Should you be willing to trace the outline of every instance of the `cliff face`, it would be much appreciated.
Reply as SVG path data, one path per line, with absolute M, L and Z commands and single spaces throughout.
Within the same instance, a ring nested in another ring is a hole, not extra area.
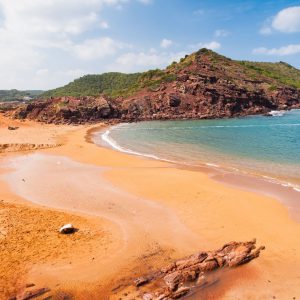
M 130 94 L 125 89 L 124 94 L 130 95 L 113 98 L 103 95 L 96 97 L 63 97 L 34 102 L 20 107 L 13 113 L 16 118 L 27 118 L 50 123 L 79 123 L 109 119 L 118 119 L 124 121 L 153 120 L 158 119 L 218 118 L 239 116 L 253 114 L 266 113 L 271 110 L 300 108 L 300 89 L 294 86 L 300 83 L 300 72 L 285 63 L 271 64 L 265 66 L 276 66 L 275 73 L 260 65 L 251 65 L 251 63 L 234 61 L 207 50 L 203 49 L 186 57 L 179 63 L 174 63 L 165 70 L 153 73 L 151 79 L 143 78 L 144 82 L 139 82 L 140 88 Z M 290 79 L 276 74 L 277 69 L 286 72 L 299 72 L 299 82 L 297 73 L 292 84 L 288 84 Z

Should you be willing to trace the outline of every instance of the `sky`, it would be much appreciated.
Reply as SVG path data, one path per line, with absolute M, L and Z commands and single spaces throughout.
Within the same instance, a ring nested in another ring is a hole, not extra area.
M 279 0 L 273 1 L 249 0 L 217 1 L 207 0 L 0 0 L 0 89 L 41 89 L 45 90 L 61 86 L 85 74 L 99 74 L 104 72 L 117 71 L 130 73 L 165 67 L 172 62 L 203 47 L 208 48 L 234 59 L 261 61 L 284 61 L 300 69 L 300 1 Z

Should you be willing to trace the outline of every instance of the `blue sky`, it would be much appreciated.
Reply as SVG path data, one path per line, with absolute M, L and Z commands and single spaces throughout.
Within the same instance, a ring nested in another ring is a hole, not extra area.
M 16 88 L 21 89 L 48 89 L 63 85 L 76 78 L 85 74 L 113 71 L 131 72 L 142 71 L 154 68 L 163 68 L 171 62 L 202 47 L 207 47 L 234 59 L 262 61 L 285 61 L 300 69 L 300 1 L 241 1 L 169 0 L 0 0 L 0 45 L 1 49 L 0 64 L 0 89 Z

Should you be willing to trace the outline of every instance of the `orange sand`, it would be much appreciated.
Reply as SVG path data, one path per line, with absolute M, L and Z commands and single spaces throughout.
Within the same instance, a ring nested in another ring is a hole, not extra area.
M 87 297 L 87 286 L 89 291 L 88 299 L 132 299 L 135 293 L 124 296 L 124 290 L 116 294 L 110 290 L 119 285 L 122 278 L 135 277 L 151 268 L 163 265 L 169 260 L 193 253 L 199 250 L 214 249 L 231 240 L 249 240 L 256 236 L 259 244 L 265 245 L 266 249 L 258 259 L 234 271 L 235 277 L 229 282 L 211 298 L 224 299 L 287 299 L 300 298 L 300 225 L 290 218 L 286 208 L 274 199 L 228 187 L 214 181 L 204 174 L 197 171 L 180 169 L 171 164 L 127 155 L 111 150 L 98 147 L 86 141 L 86 132 L 92 127 L 79 127 L 58 137 L 64 141 L 64 146 L 37 151 L 45 154 L 68 157 L 75 161 L 96 166 L 108 167 L 98 182 L 104 184 L 106 180 L 121 192 L 117 199 L 111 199 L 113 205 L 122 205 L 122 198 L 130 204 L 130 196 L 139 201 L 137 210 L 141 217 L 136 219 L 135 224 L 129 216 L 120 212 L 120 217 L 130 230 L 130 236 L 125 238 L 122 228 L 117 229 L 110 218 L 109 211 L 103 210 L 100 218 L 88 217 L 93 211 L 87 212 L 77 224 L 91 224 L 99 219 L 101 231 L 108 232 L 99 237 L 94 233 L 87 237 L 74 234 L 74 244 L 77 237 L 80 242 L 75 245 L 74 266 L 66 270 L 61 266 L 69 264 L 69 257 L 64 257 L 59 253 L 53 256 L 53 246 L 62 242 L 53 233 L 58 224 L 48 228 L 51 239 L 46 236 L 44 242 L 50 247 L 42 248 L 36 242 L 30 249 L 21 238 L 18 243 L 34 253 L 26 256 L 24 271 L 29 279 L 43 286 L 48 282 L 52 290 L 57 291 L 56 284 L 60 284 L 59 289 L 74 293 L 77 299 Z M 82 244 L 92 245 L 92 251 L 102 252 L 103 240 L 106 235 L 108 251 L 91 264 L 91 253 L 80 248 Z M 40 226 L 47 228 L 48 224 L 62 213 L 35 207 L 35 212 L 47 214 Z M 5 203 L 13 200 L 19 203 L 21 199 L 15 195 L 2 183 L 0 197 Z M 28 222 L 30 237 L 34 236 L 36 224 Z M 159 213 L 155 214 L 155 207 L 151 210 L 147 201 L 159 206 Z M 32 266 L 39 259 L 39 274 Z M 21 205 L 25 211 L 30 208 L 23 200 Z M 30 220 L 32 213 L 27 212 L 23 217 Z M 14 251 L 10 252 L 8 260 L 15 257 Z M 13 214 L 13 208 L 8 207 L 7 214 Z M 58 244 L 68 250 L 70 244 Z M 14 240 L 18 237 L 19 232 L 13 232 Z M 54 261 L 54 267 L 49 268 L 49 261 Z M 49 260 L 44 257 L 45 253 L 49 253 Z M 0 274 L 5 274 L 5 270 L 1 267 Z M 72 273 L 72 285 L 68 278 Z M 68 191 L 64 190 L 61 195 L 67 195 Z M 18 221 L 13 219 L 10 223 L 14 224 Z M 5 278 L 8 285 L 11 278 Z M 61 267 L 55 266 L 57 260 Z M 21 257 L 17 257 L 19 261 L 23 262 Z M 4 255 L 1 249 L 0 258 Z M 40 250 L 44 253 L 41 257 Z

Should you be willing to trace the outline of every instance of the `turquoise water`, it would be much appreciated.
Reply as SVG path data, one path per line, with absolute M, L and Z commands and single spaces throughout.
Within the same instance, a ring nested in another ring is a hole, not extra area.
M 293 110 L 276 116 L 253 116 L 242 118 L 214 120 L 157 121 L 123 124 L 112 127 L 101 136 L 104 142 L 121 151 L 193 165 L 201 165 L 205 164 L 246 170 L 251 173 L 258 173 L 273 177 L 288 179 L 295 183 L 300 183 L 300 110 Z

